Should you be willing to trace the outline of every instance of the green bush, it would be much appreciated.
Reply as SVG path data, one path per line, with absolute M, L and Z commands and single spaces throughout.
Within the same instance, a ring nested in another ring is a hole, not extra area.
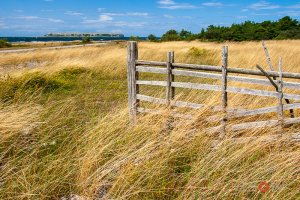
M 188 54 L 189 56 L 194 57 L 205 57 L 209 55 L 209 51 L 205 49 L 201 49 L 196 47 L 193 47 L 189 49 Z
M 90 36 L 86 36 L 82 39 L 82 43 L 85 44 L 91 43 L 92 40 Z
M 12 47 L 12 44 L 7 41 L 7 39 L 0 39 L 0 48 Z
M 181 40 L 181 38 L 176 30 L 171 30 L 167 31 L 162 37 L 161 40 L 164 41 L 177 41 Z
M 158 41 L 156 36 L 152 34 L 151 34 L 148 36 L 148 40 L 152 42 L 157 42 Z

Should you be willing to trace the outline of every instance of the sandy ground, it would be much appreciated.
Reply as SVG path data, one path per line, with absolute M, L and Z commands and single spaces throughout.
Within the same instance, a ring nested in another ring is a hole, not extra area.
M 109 43 L 110 42 L 103 42 L 101 43 L 95 43 L 91 44 L 77 45 L 61 46 L 50 47 L 34 48 L 18 49 L 0 50 L 0 53 L 18 53 L 27 52 L 43 49 L 43 50 L 47 49 L 45 50 L 60 49 L 77 48 L 79 47 L 92 46 L 105 45 Z

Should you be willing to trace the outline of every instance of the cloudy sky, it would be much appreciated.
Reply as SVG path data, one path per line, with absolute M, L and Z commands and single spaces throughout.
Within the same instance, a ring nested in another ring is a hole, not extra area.
M 284 0 L 261 1 L 253 0 L 151 0 L 2 0 L 0 8 L 0 36 L 39 36 L 51 32 L 95 32 L 122 33 L 128 36 L 133 35 L 146 36 L 153 33 L 159 36 L 167 30 L 171 29 L 175 29 L 179 30 L 183 28 L 197 32 L 211 24 L 218 25 L 228 25 L 241 22 L 248 20 L 259 22 L 265 20 L 276 20 L 284 16 L 288 15 L 296 19 L 300 20 L 300 1 Z

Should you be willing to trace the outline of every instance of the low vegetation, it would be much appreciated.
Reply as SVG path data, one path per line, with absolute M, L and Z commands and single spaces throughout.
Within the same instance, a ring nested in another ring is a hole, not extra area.
M 169 30 L 161 37 L 161 41 L 177 41 L 182 40 L 189 41 L 198 39 L 204 41 L 215 41 L 219 42 L 226 41 L 237 41 L 270 40 L 300 39 L 300 25 L 299 21 L 287 16 L 282 18 L 277 21 L 265 21 L 258 23 L 250 21 L 246 21 L 240 24 L 234 24 L 228 27 L 224 26 L 217 26 L 211 25 L 206 29 L 202 29 L 200 33 L 193 33 L 186 30 L 182 30 L 179 32 L 175 30 Z
M 104 46 L 85 47 L 76 49 L 40 50 L 35 52 L 4 54 L 0 62 L 0 169 L 0 199 L 57 199 L 74 197 L 86 199 L 241 199 L 297 199 L 300 195 L 299 191 L 300 179 L 299 174 L 300 146 L 289 142 L 280 141 L 269 143 L 258 141 L 235 145 L 230 142 L 225 142 L 215 149 L 210 148 L 218 136 L 209 135 L 205 130 L 206 124 L 204 120 L 211 114 L 209 108 L 189 113 L 194 116 L 194 120 L 175 120 L 174 129 L 169 131 L 164 127 L 170 111 L 163 107 L 164 116 L 150 115 L 140 116 L 136 126 L 130 125 L 128 120 L 127 99 L 126 44 L 121 42 Z M 141 42 L 139 46 L 141 59 L 165 61 L 167 51 L 175 50 L 175 62 L 182 62 L 221 65 L 221 43 L 184 42 L 155 43 Z M 256 63 L 266 66 L 266 62 L 260 42 L 245 42 L 243 43 L 227 43 L 230 52 L 229 66 L 253 68 Z M 300 41 L 273 41 L 268 43 L 271 56 L 276 62 L 279 55 L 283 57 L 285 71 L 300 72 L 299 63 Z M 265 99 L 234 95 L 230 97 L 236 106 L 245 107 L 257 107 L 273 104 L 277 105 L 277 100 L 271 101 Z M 184 95 L 179 90 L 176 97 L 181 100 L 188 99 L 196 103 L 200 99 L 215 104 L 219 104 L 220 94 L 212 93 L 194 93 L 190 91 Z M 244 133 L 228 133 L 228 137 L 276 134 L 277 128 L 271 129 L 254 130 Z M 30 62 L 47 63 L 34 69 L 26 68 L 17 69 L 13 66 Z M 158 96 L 165 95 L 165 89 L 149 88 L 140 88 L 142 93 L 151 90 L 151 95 Z M 257 185 L 266 180 L 272 188 L 266 193 L 260 193 Z M 285 129 L 286 136 L 300 127 L 296 126 Z M 156 78 L 166 79 L 147 74 L 141 77 L 145 79 Z M 260 116 L 261 120 L 271 116 Z
M 3 48 L 12 47 L 12 44 L 10 43 L 5 39 L 0 39 L 0 48 Z

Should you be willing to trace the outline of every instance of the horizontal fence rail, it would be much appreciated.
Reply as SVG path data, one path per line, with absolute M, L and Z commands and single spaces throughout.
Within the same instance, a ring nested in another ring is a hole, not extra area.
M 215 112 L 221 112 L 221 115 L 212 116 L 205 120 L 210 121 L 220 121 L 221 125 L 210 129 L 211 132 L 221 133 L 221 139 L 225 136 L 226 131 L 240 131 L 248 129 L 263 127 L 270 127 L 280 125 L 281 127 L 294 124 L 300 123 L 300 118 L 295 118 L 293 110 L 300 109 L 300 102 L 290 102 L 291 100 L 296 101 L 300 101 L 300 94 L 296 94 L 300 89 L 300 82 L 294 82 L 292 81 L 300 79 L 300 73 L 282 72 L 282 61 L 280 60 L 278 72 L 274 71 L 266 71 L 258 65 L 258 70 L 235 68 L 228 67 L 228 48 L 223 46 L 222 57 L 222 66 L 215 66 L 191 64 L 175 63 L 174 52 L 169 52 L 167 56 L 166 62 L 138 60 L 138 51 L 136 42 L 129 42 L 128 49 L 128 82 L 130 118 L 135 121 L 137 113 L 145 113 L 162 114 L 158 111 L 139 107 L 140 101 L 156 104 L 165 105 L 170 108 L 174 107 L 196 109 L 208 108 Z M 216 92 L 221 92 L 221 101 L 219 106 L 210 107 L 204 104 L 179 101 L 175 101 L 175 88 L 179 88 L 201 90 Z M 228 93 L 275 98 L 278 99 L 278 104 L 274 106 L 249 110 L 250 109 L 232 108 L 228 108 Z M 273 120 L 249 122 L 240 124 L 228 125 L 228 120 L 230 119 L 260 115 L 271 113 L 277 113 L 279 119 Z M 140 94 L 139 89 L 140 85 L 157 86 L 166 88 L 166 98 L 158 98 Z M 190 77 L 207 79 L 220 81 L 213 84 L 209 84 L 175 81 L 175 77 L 181 77 Z M 165 75 L 166 77 L 165 81 L 143 80 L 139 80 L 139 73 L 149 73 Z M 245 86 L 241 87 L 233 87 L 228 85 L 229 82 L 238 82 L 253 85 L 268 86 L 265 91 L 262 87 L 259 89 L 250 89 Z M 172 116 L 184 119 L 192 119 L 192 116 L 177 113 L 172 111 Z M 284 110 L 290 110 L 291 117 L 284 117 Z M 283 89 L 293 90 L 293 93 L 284 93 Z M 283 78 L 288 78 L 290 81 L 283 81 Z M 288 104 L 283 104 L 284 99 Z M 269 90 L 273 87 L 273 91 Z

